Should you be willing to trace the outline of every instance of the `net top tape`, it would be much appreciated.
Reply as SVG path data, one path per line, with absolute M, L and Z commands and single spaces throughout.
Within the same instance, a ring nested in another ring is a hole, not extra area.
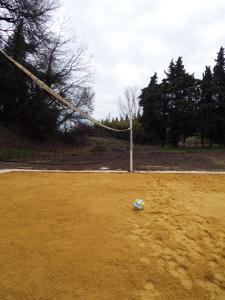
M 15 60 L 9 56 L 1 49 L 0 48 L 0 52 L 10 61 L 18 68 L 24 72 L 27 75 L 41 88 L 51 95 L 57 100 L 68 107 L 68 108 L 77 113 L 83 117 L 89 120 L 93 123 L 106 129 L 111 131 L 118 132 L 129 131 L 130 129 L 131 128 L 123 129 L 121 130 L 110 127 L 104 124 L 103 124 L 94 118 L 89 115 L 88 113 L 80 111 L 76 106 L 71 103 L 47 85 L 32 73 L 27 69 Z

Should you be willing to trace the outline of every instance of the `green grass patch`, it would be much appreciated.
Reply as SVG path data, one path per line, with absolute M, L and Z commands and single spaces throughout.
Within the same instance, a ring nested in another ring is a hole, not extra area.
M 28 159 L 33 157 L 35 152 L 29 149 L 25 149 L 15 148 L 13 149 L 0 149 L 0 159 L 4 160 L 11 159 Z
M 219 152 L 225 152 L 225 147 L 180 147 L 174 148 L 170 147 L 160 148 L 160 152 L 164 152 L 187 153 L 194 153 L 198 152 L 200 153 Z

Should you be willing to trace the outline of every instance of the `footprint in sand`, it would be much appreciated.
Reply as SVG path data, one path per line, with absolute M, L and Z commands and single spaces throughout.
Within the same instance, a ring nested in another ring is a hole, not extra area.
M 138 295 L 139 299 L 144 300 L 154 300 L 159 299 L 159 293 L 155 288 L 153 284 L 154 283 L 149 282 L 148 281 L 145 285 L 143 290 L 138 292 L 137 297 Z
M 148 252 L 150 256 L 159 257 L 162 252 L 163 249 L 160 242 L 157 241 L 156 243 L 153 239 L 148 239 L 150 240 L 146 240 L 150 242 L 148 249 Z
M 225 232 L 220 230 L 220 231 L 217 232 L 217 238 L 220 242 L 221 241 L 225 242 Z
M 132 233 L 141 237 L 147 234 L 147 231 L 144 229 L 137 228 L 137 229 L 132 230 Z
M 207 264 L 208 268 L 205 272 L 203 280 L 198 280 L 196 281 L 198 285 L 199 285 L 210 293 L 214 298 L 222 296 L 224 297 L 224 298 L 221 299 L 225 299 L 225 276 L 223 265 L 221 265 L 220 257 L 216 255 L 213 255 L 209 260 Z
M 149 259 L 145 257 L 142 257 L 138 260 L 141 262 L 146 265 L 149 265 L 150 264 L 150 260 Z
M 202 279 L 199 279 L 195 280 L 195 283 L 205 290 L 210 294 L 210 300 L 224 300 L 225 298 L 225 291 L 224 289 L 219 287 L 216 283 L 212 282 L 215 279 L 213 275 L 206 274 L 206 278 Z
M 209 248 L 215 247 L 214 246 L 214 239 L 213 237 L 208 230 L 204 229 L 202 229 L 201 234 L 201 239 L 204 245 L 205 246 Z
M 219 268 L 218 263 L 218 258 L 216 255 L 214 256 L 213 257 L 209 259 L 208 264 L 209 268 L 212 270 L 218 269 Z
M 196 259 L 201 260 L 202 258 L 203 248 L 203 243 L 201 243 L 199 236 L 199 231 L 192 225 L 190 225 L 184 230 L 181 225 L 177 222 L 175 226 L 172 231 L 173 233 L 173 238 L 176 243 L 181 245 L 183 249 L 186 249 L 186 252 Z M 209 244 L 210 243 L 207 239 L 207 243 Z M 204 245 L 205 247 L 205 242 Z
M 180 280 L 180 281 L 182 285 L 185 289 L 189 290 L 191 289 L 193 285 L 193 281 L 192 280 L 189 276 L 187 271 L 188 271 L 186 266 L 184 265 L 179 265 L 175 260 L 171 260 L 167 262 L 168 268 L 169 271 L 171 275 Z
M 165 273 L 166 268 L 166 264 L 165 260 L 160 258 L 160 259 L 157 260 L 157 264 L 159 272 Z
M 134 241 L 138 241 L 137 240 L 141 241 L 142 237 L 146 235 L 146 230 L 144 229 L 139 228 L 139 227 L 136 223 L 135 225 L 135 229 L 134 229 L 130 232 L 132 233 L 128 235 L 128 238 Z
M 129 239 L 135 241 L 137 245 L 139 248 L 143 248 L 147 246 L 145 245 L 148 245 L 149 253 L 151 256 L 155 256 L 156 257 L 160 255 L 162 251 L 162 243 L 161 239 L 163 239 L 163 237 L 161 237 L 161 233 L 159 232 L 156 234 L 152 236 L 150 233 L 151 232 L 149 228 L 148 229 L 149 223 L 147 223 L 143 226 L 145 227 L 140 227 L 136 224 L 134 224 L 134 228 L 128 236 Z

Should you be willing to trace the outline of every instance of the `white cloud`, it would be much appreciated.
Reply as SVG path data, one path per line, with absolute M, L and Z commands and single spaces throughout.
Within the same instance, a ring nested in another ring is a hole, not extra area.
M 133 63 L 129 63 L 123 62 L 115 66 L 114 71 L 115 77 L 117 78 L 121 85 L 126 85 L 124 86 L 131 85 L 135 85 L 135 83 L 137 83 L 140 73 L 140 71 L 139 66 Z
M 172 58 L 176 59 L 179 55 L 183 56 L 184 63 L 187 70 L 200 76 L 204 70 L 205 65 L 212 64 L 221 45 L 225 45 L 225 0 L 219 0 L 148 0 L 125 0 L 121 1 L 111 0 L 85 0 L 81 1 L 61 0 L 63 14 L 69 16 L 81 39 L 87 42 L 94 59 L 97 72 L 95 85 L 96 95 L 94 116 L 101 118 L 105 116 L 110 112 L 112 116 L 118 113 L 117 100 L 122 93 L 124 86 L 137 85 L 140 89 L 147 85 L 150 77 L 156 70 L 159 74 L 159 78 L 163 76 L 164 69 L 168 67 L 169 63 Z

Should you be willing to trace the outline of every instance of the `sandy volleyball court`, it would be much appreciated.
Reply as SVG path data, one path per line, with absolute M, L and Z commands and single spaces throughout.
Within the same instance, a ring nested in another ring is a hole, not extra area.
M 99 300 L 105 299 L 162 300 L 178 299 L 225 300 L 225 175 L 173 174 L 89 174 L 7 173 L 0 176 L 0 299 L 27 300 L 62 300 L 66 299 Z M 137 197 L 144 198 L 146 206 L 145 211 L 133 211 L 132 200 Z

